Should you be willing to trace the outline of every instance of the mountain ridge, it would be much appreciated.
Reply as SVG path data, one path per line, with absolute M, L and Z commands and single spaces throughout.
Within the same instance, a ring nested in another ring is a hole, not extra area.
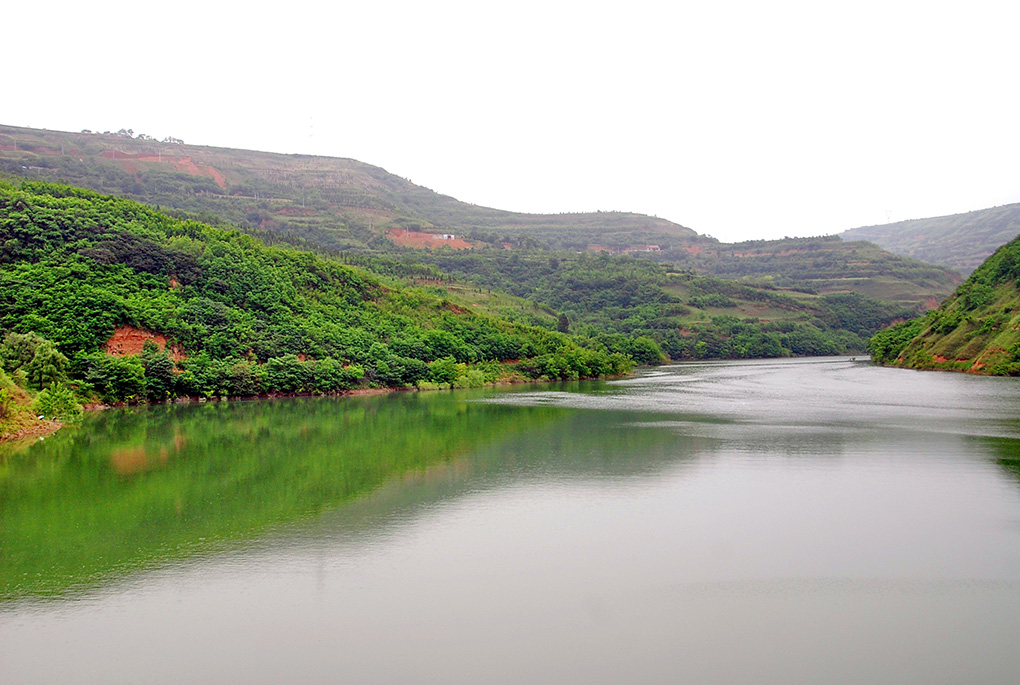
M 473 205 L 415 184 L 380 167 L 349 158 L 301 154 L 285 154 L 159 141 L 120 134 L 76 133 L 0 126 L 0 170 L 19 175 L 39 176 L 155 204 L 166 203 L 174 192 L 194 195 L 188 211 L 208 212 L 243 227 L 278 230 L 308 237 L 300 217 L 316 216 L 323 224 L 326 236 L 318 236 L 320 244 L 333 249 L 366 248 L 379 229 L 443 230 L 511 232 L 540 228 L 569 228 L 587 235 L 568 246 L 581 248 L 608 238 L 613 243 L 613 232 L 638 233 L 654 238 L 688 239 L 703 238 L 694 231 L 667 220 L 630 212 L 574 212 L 558 214 L 524 213 Z M 238 200 L 254 200 L 262 205 L 237 211 Z M 625 247 L 630 238 L 618 238 L 614 244 Z
M 881 225 L 864 226 L 846 230 L 839 234 L 844 239 L 871 241 L 893 253 L 952 268 L 966 276 L 970 274 L 1001 246 L 1020 234 L 1020 203 L 1014 203 L 942 216 L 907 220 Z

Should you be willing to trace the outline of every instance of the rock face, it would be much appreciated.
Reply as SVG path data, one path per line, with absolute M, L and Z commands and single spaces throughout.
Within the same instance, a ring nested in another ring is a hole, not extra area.
M 128 326 L 117 328 L 106 344 L 106 353 L 113 356 L 135 355 L 140 354 L 146 341 L 152 339 L 161 351 L 167 349 L 168 340 L 163 335 Z M 179 361 L 187 357 L 177 346 L 170 346 L 169 351 L 170 357 L 175 361 Z

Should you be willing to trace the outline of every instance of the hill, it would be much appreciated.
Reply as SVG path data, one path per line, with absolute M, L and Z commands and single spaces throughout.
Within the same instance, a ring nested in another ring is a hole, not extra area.
M 961 277 L 948 269 L 890 253 L 874 244 L 864 241 L 845 242 L 835 235 L 810 238 L 790 238 L 769 241 L 759 240 L 728 244 L 702 245 L 694 249 L 672 249 L 652 258 L 669 261 L 679 267 L 694 269 L 701 273 L 725 279 L 824 294 L 852 292 L 868 297 L 919 310 L 933 308 L 962 281 Z
M 400 230 L 467 233 L 491 240 L 532 243 L 542 241 L 555 248 L 585 249 L 589 243 L 603 242 L 620 248 L 639 243 L 696 239 L 696 232 L 662 219 L 624 212 L 529 214 L 492 209 L 461 202 L 418 185 L 375 166 L 349 159 L 304 155 L 290 155 L 190 145 L 177 141 L 158 141 L 124 131 L 118 134 L 72 133 L 0 126 L 0 171 L 43 179 L 49 178 L 177 210 L 219 218 L 244 229 L 261 229 L 305 239 L 314 245 L 336 250 L 363 249 L 374 243 L 384 247 L 386 231 Z
M 636 255 L 713 276 L 752 283 L 809 290 L 820 294 L 850 292 L 919 309 L 934 306 L 961 281 L 953 272 L 889 254 L 871 245 L 822 238 L 726 244 L 664 219 L 626 212 L 527 214 L 476 206 L 435 192 L 373 166 L 353 160 L 303 155 L 289 155 L 188 145 L 175 140 L 159 141 L 126 130 L 115 134 L 71 133 L 0 126 L 0 170 L 23 177 L 66 182 L 129 198 L 212 224 L 235 226 L 266 239 L 319 250 L 365 254 L 406 254 L 407 248 L 435 248 L 586 251 Z
M 397 287 L 362 269 L 291 248 L 267 246 L 249 235 L 171 216 L 135 202 L 61 185 L 25 182 L 19 187 L 0 182 L 0 363 L 20 387 L 40 390 L 70 378 L 83 394 L 93 393 L 103 401 L 163 400 L 176 396 L 230 396 L 301 392 L 335 392 L 354 388 L 478 384 L 503 378 L 576 378 L 619 373 L 631 367 L 630 359 L 603 347 L 588 350 L 561 333 L 470 311 L 421 287 Z
M 823 294 L 785 290 L 766 285 L 751 285 L 720 279 L 630 256 L 582 253 L 526 251 L 443 251 L 427 254 L 428 259 L 444 271 L 486 289 L 508 292 L 560 313 L 560 324 L 585 337 L 609 342 L 614 334 L 652 339 L 674 360 L 837 354 L 863 350 L 866 338 L 884 325 L 910 315 L 916 310 L 892 303 L 885 303 L 850 292 Z
M 1020 237 L 1000 248 L 970 275 L 964 284 L 936 310 L 878 333 L 869 341 L 869 349 L 875 362 L 912 368 L 948 370 L 997 375 L 1020 375 Z
M 903 221 L 882 225 L 854 228 L 840 234 L 844 239 L 870 241 L 893 253 L 948 267 L 966 275 L 972 272 L 997 249 L 1020 234 L 1020 203 L 947 216 Z

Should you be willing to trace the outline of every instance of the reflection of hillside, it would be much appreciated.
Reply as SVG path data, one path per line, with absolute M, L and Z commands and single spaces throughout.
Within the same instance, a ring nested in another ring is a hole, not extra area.
M 91 585 L 112 574 L 175 559 L 205 549 L 221 548 L 230 541 L 251 539 L 270 528 L 333 508 L 410 474 L 429 481 L 436 473 L 457 481 L 470 466 L 444 469 L 459 456 L 562 417 L 565 412 L 552 408 L 516 408 L 467 402 L 468 394 L 397 394 L 390 396 L 223 403 L 106 412 L 89 418 L 80 430 L 62 432 L 6 459 L 0 466 L 0 501 L 3 507 L 0 547 L 3 551 L 0 579 L 3 597 L 59 593 L 75 586 Z
M 994 453 L 997 457 L 996 462 L 1018 479 L 1020 479 L 1020 439 L 998 438 L 985 438 L 981 441 L 990 446 Z
M 463 459 L 437 462 L 425 468 L 406 472 L 348 506 L 339 507 L 281 531 L 281 537 L 273 537 L 272 546 L 333 546 L 338 540 L 363 541 L 381 538 L 406 525 L 406 521 L 436 507 L 438 503 L 468 497 L 475 493 L 521 483 L 556 481 L 598 486 L 609 481 L 615 487 L 624 480 L 640 483 L 645 476 L 653 480 L 669 469 L 693 465 L 719 449 L 721 440 L 700 436 L 679 436 L 670 425 L 636 424 L 632 412 L 588 411 L 548 407 L 525 407 L 517 404 L 503 407 L 512 411 L 535 409 L 551 411 L 546 420 L 530 422 L 525 430 L 503 432 L 501 439 L 474 446 Z M 581 393 L 598 383 L 565 383 Z M 480 406 L 501 406 L 480 402 Z

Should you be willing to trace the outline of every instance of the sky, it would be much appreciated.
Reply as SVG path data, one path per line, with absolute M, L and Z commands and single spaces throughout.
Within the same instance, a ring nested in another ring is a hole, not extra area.
M 172 3 L 55 1 L 44 12 L 27 2 L 4 8 L 7 83 L 0 104 L 0 124 L 70 131 L 127 129 L 157 137 L 173 136 L 191 144 L 354 158 L 473 204 L 523 212 L 629 211 L 659 216 L 728 242 L 829 234 L 859 226 L 968 211 L 1020 201 L 1019 2 L 686 2 L 345 2 L 323 3 L 300 0 L 263 6 L 188 0 Z

